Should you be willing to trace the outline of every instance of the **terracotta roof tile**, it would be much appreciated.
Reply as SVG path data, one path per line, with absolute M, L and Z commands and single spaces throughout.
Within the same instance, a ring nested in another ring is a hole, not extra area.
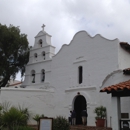
M 130 90 L 130 80 L 123 82 L 113 85 L 106 87 L 100 90 L 100 92 L 109 92 L 110 93 L 115 91 L 115 92 L 119 90 L 126 90 L 124 89 Z
M 123 74 L 128 75 L 130 75 L 130 68 L 127 68 L 123 70 Z
M 126 42 L 120 42 L 120 46 L 128 52 L 130 53 L 130 45 Z

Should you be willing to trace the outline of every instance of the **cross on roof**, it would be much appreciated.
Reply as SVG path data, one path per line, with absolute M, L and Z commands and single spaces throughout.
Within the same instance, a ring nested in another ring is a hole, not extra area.
M 44 32 L 44 30 L 45 25 L 44 24 L 42 26 Z

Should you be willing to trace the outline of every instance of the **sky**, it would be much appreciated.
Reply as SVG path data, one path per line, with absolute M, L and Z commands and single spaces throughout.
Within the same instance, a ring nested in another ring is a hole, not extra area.
M 46 24 L 45 31 L 52 36 L 52 45 L 56 47 L 56 53 L 57 53 L 63 44 L 69 44 L 75 34 L 79 31 L 84 30 L 88 32 L 91 36 L 95 36 L 96 34 L 100 34 L 104 37 L 108 39 L 113 39 L 117 38 L 121 41 L 127 42 L 130 43 L 130 37 L 129 39 L 130 33 L 130 0 L 0 0 L 0 23 L 4 25 L 5 23 L 8 27 L 11 24 L 15 26 L 19 26 L 21 33 L 23 33 L 27 34 L 28 41 L 30 46 L 34 46 L 34 38 L 38 33 L 38 32 L 42 30 L 41 25 Z M 17 79 L 20 79 L 20 76 L 18 74 Z

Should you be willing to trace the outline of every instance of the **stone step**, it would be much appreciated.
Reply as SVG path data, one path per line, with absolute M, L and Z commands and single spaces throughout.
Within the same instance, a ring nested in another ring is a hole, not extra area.
M 78 125 L 74 126 L 72 126 L 71 125 L 70 130 L 112 130 L 112 128 L 101 127 L 89 126 Z
M 112 128 L 100 127 L 90 126 L 76 125 L 74 126 L 70 126 L 70 130 L 112 130 Z M 32 128 L 34 128 L 35 130 L 39 130 L 38 129 L 37 125 L 27 125 L 30 126 Z

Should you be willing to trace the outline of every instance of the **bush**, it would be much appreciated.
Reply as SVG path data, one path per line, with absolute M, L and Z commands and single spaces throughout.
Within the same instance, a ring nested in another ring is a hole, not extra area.
M 32 128 L 27 126 L 19 126 L 19 128 L 18 129 L 16 128 L 13 130 L 36 130 Z
M 18 126 L 20 127 L 16 127 L 12 130 L 35 130 L 35 129 L 28 126 Z M 9 130 L 11 129 L 3 128 L 1 129 L 0 130 Z
M 0 107 L 0 130 L 2 127 L 2 109 L 3 109 L 1 105 Z
M 35 114 L 33 118 L 37 123 L 38 126 L 40 118 L 43 118 L 44 116 L 44 114 L 41 115 L 37 114 L 36 115 Z
M 29 113 L 28 108 L 23 108 L 19 106 L 20 107 L 11 107 L 10 103 L 5 102 L 5 103 L 0 104 L 0 129 L 5 130 L 8 128 L 10 130 L 19 130 L 19 127 L 22 126 L 27 126 L 27 120 L 28 122 L 30 115 L 30 111 Z M 27 130 L 29 129 L 30 130 L 29 127 Z
M 18 110 L 24 115 L 25 115 L 26 118 L 24 124 L 27 125 L 27 123 L 29 120 L 31 116 L 31 113 L 28 108 L 22 107 L 19 105 Z
M 9 129 L 10 130 L 14 129 L 14 127 L 18 127 L 20 125 L 25 125 L 26 117 L 23 113 L 20 112 L 17 108 L 13 107 L 11 107 L 9 111 L 3 113 L 2 118 L 2 120 L 4 123 Z
M 70 126 L 68 120 L 65 118 L 61 116 L 59 116 L 53 119 L 53 130 L 70 130 Z

